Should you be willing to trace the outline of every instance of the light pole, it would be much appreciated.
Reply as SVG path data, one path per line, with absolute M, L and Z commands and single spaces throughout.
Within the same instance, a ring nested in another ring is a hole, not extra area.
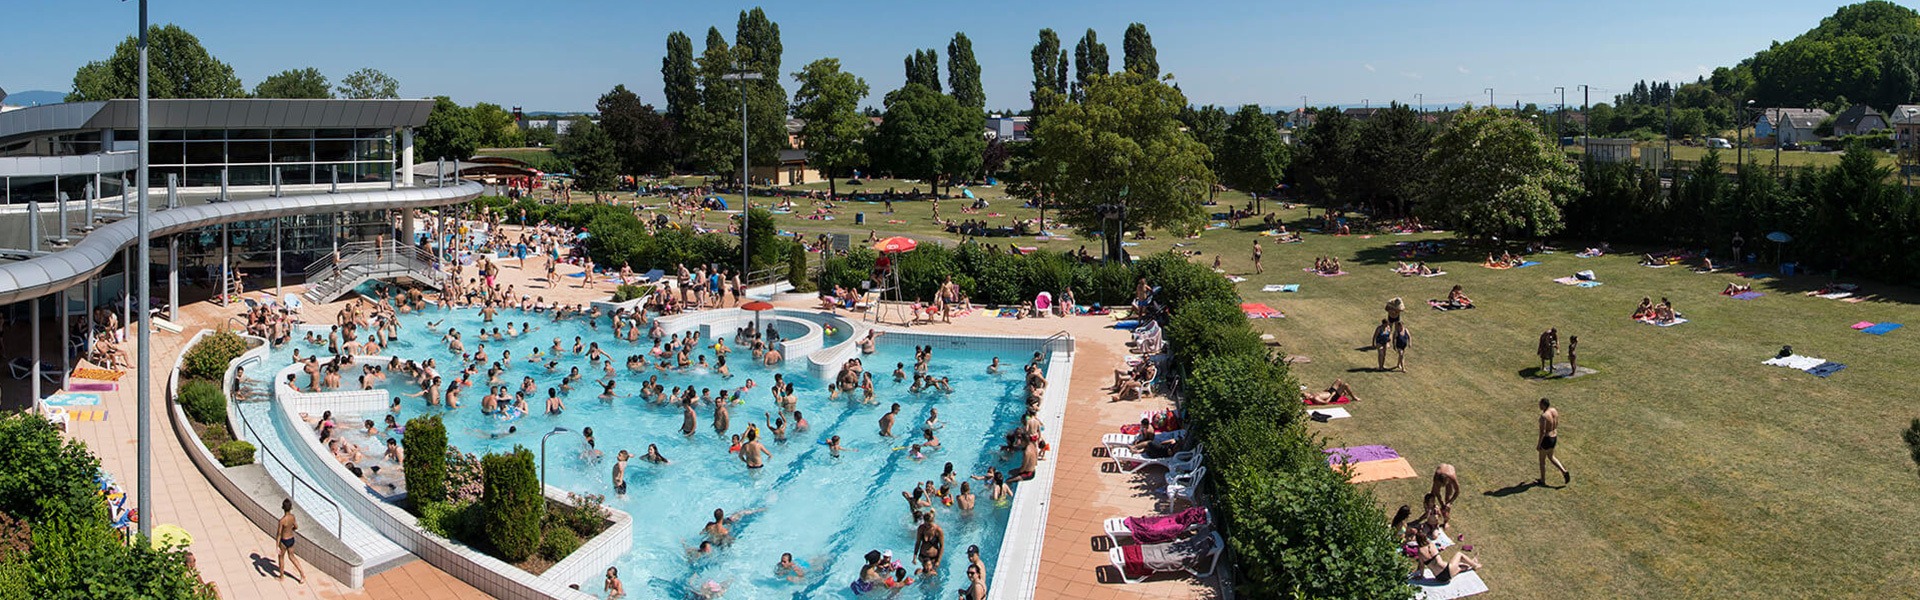
M 149 161 L 148 19 L 147 0 L 140 0 L 138 44 L 139 56 L 138 81 L 137 208 L 138 313 L 137 392 L 137 506 L 140 511 L 139 532 L 143 537 L 151 535 L 151 525 L 155 518 L 151 501 L 151 383 L 147 373 L 151 373 L 151 310 L 150 270 L 151 256 L 151 234 L 149 222 Z
M 1494 107 L 1494 88 L 1489 87 L 1484 89 L 1487 94 L 1489 98 L 1488 104 L 1489 108 Z
M 1561 124 L 1564 119 L 1565 103 L 1565 86 L 1557 86 L 1553 89 L 1560 95 L 1560 101 L 1556 111 L 1554 123 L 1554 133 L 1556 146 L 1561 146 L 1560 137 Z
M 744 284 L 750 278 L 749 267 L 748 226 L 750 215 L 750 183 L 747 110 L 745 81 L 755 81 L 765 79 L 762 73 L 742 70 L 722 75 L 722 80 L 740 82 L 742 135 L 742 191 L 741 234 L 742 264 L 741 279 Z
M 543 435 L 541 439 L 540 463 L 540 481 L 542 493 L 544 496 L 545 480 L 545 451 L 547 439 L 553 435 L 561 433 L 570 432 L 571 430 L 565 427 L 555 427 L 553 430 Z
M 1424 116 L 1424 97 L 1423 93 L 1415 93 L 1416 100 L 1418 105 L 1418 112 Z
M 1910 107 L 1903 111 L 1905 128 L 1901 135 L 1895 136 L 1901 139 L 1899 149 L 1905 159 L 1903 169 L 1906 181 L 1907 193 L 1912 195 L 1912 173 L 1915 168 L 1914 159 L 1916 152 L 1920 152 L 1920 147 L 1916 147 L 1914 143 L 1914 121 L 1916 114 L 1920 114 L 1920 109 Z
M 1737 105 L 1736 124 L 1736 172 L 1738 176 L 1744 177 L 1744 148 L 1746 140 L 1743 131 L 1754 122 L 1748 115 L 1752 112 L 1755 101 L 1750 99 L 1744 103 L 1745 110 L 1740 110 L 1741 106 Z

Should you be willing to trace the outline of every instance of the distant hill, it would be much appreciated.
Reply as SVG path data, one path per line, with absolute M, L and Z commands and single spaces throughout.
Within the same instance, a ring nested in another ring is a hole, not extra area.
M 28 91 L 9 92 L 3 102 L 8 105 L 19 106 L 30 106 L 60 103 L 64 101 L 66 93 L 46 90 L 26 90 Z
M 1884 110 L 1909 101 L 1920 88 L 1920 12 L 1883 0 L 1873 0 L 1842 7 L 1801 36 L 1784 42 L 1776 42 L 1729 70 L 1715 70 L 1711 82 L 1716 91 L 1754 99 L 1761 106 L 1812 106 L 1831 103 L 1844 109 L 1847 102 L 1866 102 Z

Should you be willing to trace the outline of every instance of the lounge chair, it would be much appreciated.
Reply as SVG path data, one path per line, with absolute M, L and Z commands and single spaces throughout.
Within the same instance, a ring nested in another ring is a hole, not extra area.
M 32 372 L 32 360 L 27 357 L 18 357 L 8 362 L 11 371 L 15 379 L 26 379 Z M 39 369 L 41 377 L 52 383 L 58 384 L 64 374 L 58 367 L 42 363 Z
M 1190 506 L 1197 505 L 1196 496 L 1198 488 L 1204 480 L 1206 472 L 1206 467 L 1202 465 L 1197 467 L 1190 473 L 1169 473 L 1164 491 L 1171 505 L 1183 501 Z
M 654 269 L 647 272 L 641 276 L 640 281 L 644 283 L 653 283 L 662 279 L 666 275 L 663 269 Z
M 1206 508 L 1195 506 L 1171 515 L 1162 515 L 1108 518 L 1104 523 L 1105 533 L 1114 546 L 1124 545 L 1122 539 L 1134 543 L 1159 543 L 1171 541 L 1197 526 L 1205 526 L 1211 524 L 1211 515 Z
M 1136 473 L 1148 467 L 1157 466 L 1171 471 L 1178 467 L 1192 468 L 1199 460 L 1199 449 L 1180 452 L 1165 458 L 1150 458 L 1136 452 L 1129 447 L 1109 447 L 1109 456 L 1121 471 L 1127 473 Z
M 1140 583 L 1157 574 L 1178 571 L 1184 571 L 1198 577 L 1208 577 L 1214 573 L 1224 548 L 1224 539 L 1216 532 L 1209 536 L 1192 538 L 1163 544 L 1129 545 L 1115 547 L 1108 551 L 1111 563 L 1119 572 L 1123 580 L 1128 583 Z

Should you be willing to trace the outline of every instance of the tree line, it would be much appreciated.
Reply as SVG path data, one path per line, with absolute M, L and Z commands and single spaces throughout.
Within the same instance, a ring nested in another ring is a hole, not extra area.
M 264 78 L 249 92 L 228 64 L 214 57 L 193 34 L 174 24 L 149 26 L 149 93 L 151 98 L 198 98 L 391 99 L 398 98 L 398 81 L 375 68 L 363 68 L 343 76 L 336 85 L 315 68 L 289 69 Z M 107 59 L 88 63 L 77 70 L 73 79 L 73 88 L 66 98 L 68 102 L 93 101 L 138 97 L 138 48 L 135 36 L 127 36 Z

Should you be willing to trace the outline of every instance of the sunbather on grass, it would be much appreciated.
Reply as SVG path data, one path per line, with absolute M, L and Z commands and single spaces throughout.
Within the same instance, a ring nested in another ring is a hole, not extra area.
M 1338 403 L 1344 400 L 1350 402 L 1359 400 L 1349 385 L 1342 379 L 1336 379 L 1330 387 L 1323 391 L 1317 392 L 1303 392 L 1303 399 L 1309 404 L 1317 405 Z

